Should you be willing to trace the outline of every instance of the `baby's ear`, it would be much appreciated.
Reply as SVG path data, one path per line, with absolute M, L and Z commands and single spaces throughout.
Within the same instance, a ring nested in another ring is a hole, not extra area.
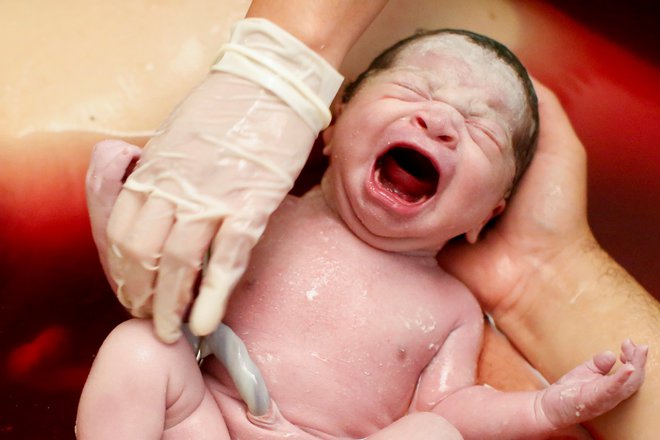
M 343 111 L 345 104 L 341 102 L 341 98 L 335 98 L 331 106 L 332 114 L 332 119 L 329 126 L 321 133 L 324 145 L 323 152 L 324 155 L 329 156 L 331 152 L 332 138 L 333 140 L 335 125 L 337 120 L 340 116 Z
M 334 134 L 335 123 L 333 118 L 333 120 L 331 123 L 321 134 L 323 141 L 323 154 L 326 156 L 330 156 L 331 151 L 332 141 Z
M 476 227 L 469 230 L 465 233 L 466 239 L 471 245 L 477 242 L 480 233 L 488 222 L 499 215 L 503 212 L 506 205 L 506 199 L 501 199 L 495 207 L 487 217 Z

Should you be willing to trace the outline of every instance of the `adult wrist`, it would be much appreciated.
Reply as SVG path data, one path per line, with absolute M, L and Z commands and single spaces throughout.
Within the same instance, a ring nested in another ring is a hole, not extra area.
M 582 300 L 593 296 L 606 269 L 605 265 L 609 258 L 598 243 L 590 230 L 587 229 L 572 241 L 557 249 L 526 256 L 519 264 L 524 264 L 527 268 L 524 275 L 515 286 L 515 291 L 508 295 L 508 302 L 500 305 L 492 311 L 492 315 L 499 327 L 520 347 L 533 347 L 539 345 L 552 331 L 552 327 L 561 325 L 560 320 L 569 315 L 563 312 L 568 308 L 580 307 Z
M 340 2 L 332 0 L 253 0 L 247 12 L 246 17 L 264 17 L 286 30 L 307 46 L 320 55 L 337 69 L 340 65 L 347 53 L 369 25 L 386 5 L 388 0 L 345 0 Z
M 248 80 L 272 92 L 291 107 L 307 124 L 316 133 L 328 126 L 330 119 L 329 106 L 341 85 L 343 78 L 332 66 L 319 55 L 286 31 L 264 18 L 248 18 L 238 22 L 234 27 L 230 40 L 223 48 L 219 59 L 210 70 L 228 73 Z

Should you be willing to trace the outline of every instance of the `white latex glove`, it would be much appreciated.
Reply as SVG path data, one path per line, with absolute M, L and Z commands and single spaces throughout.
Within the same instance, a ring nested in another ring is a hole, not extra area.
M 178 106 L 155 137 L 147 144 L 134 172 L 128 178 L 112 212 L 107 228 L 109 274 L 116 284 L 118 297 L 124 306 L 137 317 L 153 313 L 156 331 L 162 341 L 171 342 L 179 338 L 181 318 L 191 300 L 193 286 L 207 250 L 211 249 L 211 257 L 190 317 L 190 328 L 196 335 L 206 335 L 214 330 L 222 318 L 229 295 L 246 268 L 251 249 L 260 237 L 271 214 L 291 188 L 307 157 L 316 136 L 330 121 L 329 105 L 341 84 L 342 77 L 318 55 L 286 32 L 264 19 L 245 19 L 237 24 L 219 62 L 212 67 L 213 73 Z

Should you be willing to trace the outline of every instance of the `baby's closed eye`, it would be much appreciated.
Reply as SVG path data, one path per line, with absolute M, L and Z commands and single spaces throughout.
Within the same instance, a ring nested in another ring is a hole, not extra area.
M 431 100 L 431 97 L 429 93 L 424 91 L 423 89 L 413 84 L 406 82 L 396 82 L 395 85 L 397 85 L 399 89 L 403 89 L 404 97 L 415 97 L 420 98 L 426 100 Z
M 498 149 L 502 150 L 502 141 L 494 129 L 485 124 L 477 119 L 471 119 L 466 119 L 466 124 L 471 135 L 475 141 L 486 141 L 495 145 Z

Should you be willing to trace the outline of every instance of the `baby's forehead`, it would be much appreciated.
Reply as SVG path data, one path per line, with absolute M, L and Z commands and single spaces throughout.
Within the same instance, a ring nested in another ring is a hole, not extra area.
M 437 59 L 454 60 L 461 64 L 461 74 L 482 75 L 489 72 L 492 78 L 498 78 L 502 81 L 509 81 L 521 85 L 513 68 L 506 62 L 492 49 L 484 46 L 470 39 L 465 35 L 445 33 L 424 36 L 412 41 L 402 48 L 392 63 L 393 70 L 410 64 L 411 57 L 416 57 L 415 64 L 425 59 L 432 61 Z M 435 69 L 443 69 L 437 64 Z M 436 73 L 443 73 L 440 70 Z
M 497 55 L 495 51 L 480 45 L 463 35 L 451 34 L 438 34 L 423 37 L 408 44 L 395 58 L 390 68 L 391 72 L 401 71 L 410 72 L 424 79 L 431 88 L 444 89 L 459 89 L 475 98 L 481 97 L 489 100 L 489 104 L 497 107 L 504 105 L 516 121 L 511 121 L 516 127 L 523 121 L 526 108 L 526 99 L 524 85 L 514 68 Z

